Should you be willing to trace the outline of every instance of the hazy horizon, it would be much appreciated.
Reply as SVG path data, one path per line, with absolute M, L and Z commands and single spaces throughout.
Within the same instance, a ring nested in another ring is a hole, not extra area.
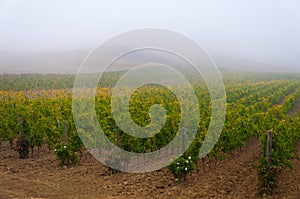
M 238 70 L 272 71 L 285 72 L 300 72 L 300 44 L 300 0 L 283 1 L 276 0 L 236 2 L 232 0 L 210 1 L 191 1 L 187 2 L 166 0 L 162 1 L 155 0 L 141 3 L 136 0 L 114 1 L 44 1 L 30 0 L 26 1 L 8 0 L 0 0 L 0 73 L 75 73 L 90 50 L 113 36 L 130 30 L 148 27 L 152 27 L 172 30 L 185 35 L 206 48 L 208 52 L 220 68 L 226 68 Z

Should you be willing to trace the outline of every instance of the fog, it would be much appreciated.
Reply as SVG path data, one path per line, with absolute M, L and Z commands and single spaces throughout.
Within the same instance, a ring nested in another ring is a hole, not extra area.
M 20 0 L 0 0 L 0 73 L 75 73 L 90 50 L 115 35 L 135 29 L 150 27 L 169 29 L 185 35 L 205 47 L 208 52 L 220 68 L 247 70 L 293 72 L 300 72 L 300 0 L 285 1 L 279 0 L 262 0 L 237 1 L 233 0 L 187 1 L 167 0 L 161 1 L 157 0 L 145 1 L 137 0 L 83 1 L 28 0 L 24 1 Z

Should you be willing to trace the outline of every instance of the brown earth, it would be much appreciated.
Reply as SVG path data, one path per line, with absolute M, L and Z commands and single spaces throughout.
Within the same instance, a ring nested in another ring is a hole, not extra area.
M 297 116 L 298 113 L 299 115 L 300 111 L 300 98 L 298 101 L 288 113 L 288 115 L 295 117 Z
M 7 141 L 2 144 L 0 152 L 0 199 L 13 198 L 254 198 L 256 190 L 256 172 L 253 168 L 258 162 L 261 151 L 261 146 L 257 140 L 252 140 L 248 145 L 232 155 L 228 155 L 226 159 L 218 162 L 217 166 L 214 166 L 205 170 L 195 171 L 189 176 L 185 182 L 175 184 L 174 179 L 167 169 L 163 169 L 158 171 L 142 174 L 135 174 L 121 173 L 110 175 L 106 167 L 96 160 L 90 155 L 85 153 L 80 165 L 69 168 L 58 168 L 56 159 L 54 155 L 49 153 L 45 150 L 41 152 L 40 158 L 18 159 L 18 154 L 8 146 Z M 268 198 L 300 198 L 300 161 L 293 160 L 294 170 L 285 170 L 282 176 L 279 188 L 275 195 Z

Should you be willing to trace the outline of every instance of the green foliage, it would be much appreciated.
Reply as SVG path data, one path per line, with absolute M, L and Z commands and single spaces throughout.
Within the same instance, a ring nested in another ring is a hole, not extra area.
M 171 159 L 171 163 L 167 166 L 168 170 L 172 173 L 176 181 L 176 182 L 180 182 L 186 179 L 187 174 L 188 174 L 193 170 L 195 169 L 195 165 L 194 161 L 193 161 L 191 156 L 184 157 L 183 155 L 179 157 L 179 158 L 172 162 L 172 160 Z
M 68 166 L 68 167 L 79 163 L 79 160 L 77 154 L 70 148 L 74 147 L 71 145 L 65 144 L 67 145 L 62 144 L 58 144 L 60 145 L 57 145 L 55 150 L 55 154 L 57 157 L 59 161 L 58 165 L 59 167 Z
M 258 181 L 258 189 L 257 191 L 260 196 L 270 195 L 277 189 L 279 181 L 278 179 L 281 171 L 282 169 L 282 167 L 278 166 L 272 166 L 274 165 L 269 166 L 268 164 L 262 163 L 257 167 Z
M 68 141 L 67 143 L 63 142 L 59 143 L 56 145 L 55 154 L 57 157 L 59 161 L 58 166 L 62 167 L 63 166 L 67 166 L 69 167 L 76 164 L 79 164 L 80 160 L 79 158 L 79 154 L 82 155 L 81 151 L 83 147 L 83 145 L 78 135 L 75 131 L 73 132 L 71 131 L 68 136 Z
M 293 106 L 298 102 L 300 97 L 299 76 L 291 74 L 281 74 L 233 73 L 223 70 L 223 74 L 227 96 L 227 115 L 223 130 L 213 150 L 208 153 L 209 157 L 222 158 L 227 153 L 245 145 L 249 139 L 260 135 L 265 152 L 266 146 L 266 131 L 273 128 L 274 135 L 272 151 L 272 163 L 270 168 L 262 164 L 258 174 L 267 178 L 261 178 L 261 182 L 268 182 L 276 176 L 273 168 L 291 167 L 290 159 L 295 157 L 295 145 L 300 136 L 299 117 L 293 118 L 286 116 Z M 55 147 L 60 166 L 69 166 L 79 163 L 79 155 L 83 147 L 81 140 L 78 135 L 72 116 L 72 102 L 70 90 L 73 86 L 75 75 L 9 75 L 5 74 L 0 77 L 0 140 L 8 140 L 12 144 L 15 137 L 22 133 L 26 135 L 27 146 L 21 156 L 28 157 L 28 146 L 37 147 L 47 145 L 51 150 Z M 131 118 L 137 125 L 146 126 L 151 122 L 149 111 L 150 107 L 159 103 L 166 111 L 167 116 L 165 125 L 160 132 L 148 138 L 138 138 L 131 136 L 120 130 L 120 136 L 121 148 L 128 151 L 140 153 L 155 151 L 163 147 L 173 139 L 180 127 L 181 113 L 181 107 L 172 91 L 161 87 L 151 85 L 141 87 L 134 92 L 130 99 L 129 110 Z M 187 159 L 182 156 L 168 167 L 171 173 L 180 181 L 194 168 L 198 158 L 198 154 L 210 123 L 211 110 L 209 93 L 204 83 L 191 77 L 193 89 L 198 97 L 201 115 L 198 132 L 192 144 L 186 153 L 190 156 L 191 160 Z M 113 143 L 117 144 L 116 133 L 116 124 L 111 111 L 111 89 L 124 72 L 103 73 L 103 81 L 101 80 L 95 99 L 96 116 L 91 118 L 83 111 L 83 122 L 88 124 L 99 123 L 105 134 Z M 111 164 L 122 166 L 121 160 L 117 157 L 111 159 Z M 93 147 L 98 148 L 100 140 L 93 141 Z M 178 145 L 174 147 L 175 151 L 181 149 L 182 145 L 178 141 Z M 81 136 L 85 131 L 89 132 L 95 129 L 82 129 Z M 82 103 L 89 99 L 82 95 Z M 84 140 L 92 140 L 87 136 L 83 136 Z M 188 111 L 196 107 L 189 106 Z M 263 154 L 263 159 L 267 158 Z
M 0 76 L 0 90 L 7 91 L 17 91 L 41 89 L 48 89 L 46 90 L 55 89 L 72 89 L 73 87 L 76 76 L 75 74 L 19 74 L 21 75 L 13 74 L 4 74 Z M 124 71 L 118 71 L 114 72 L 106 72 L 102 74 L 101 82 L 99 86 L 104 87 L 113 87 L 122 74 L 124 74 Z M 91 80 L 90 76 L 87 76 L 85 80 L 88 84 Z
M 300 88 L 294 88 L 288 96 L 283 99 L 281 104 L 274 106 L 269 109 L 265 115 L 264 121 L 267 128 L 272 129 L 271 154 L 271 158 L 269 162 L 267 159 L 267 146 L 268 142 L 267 129 L 262 133 L 260 139 L 263 146 L 263 150 L 264 152 L 260 162 L 257 168 L 258 178 L 258 195 L 269 195 L 273 194 L 276 189 L 278 185 L 280 173 L 286 167 L 293 169 L 290 159 L 296 157 L 295 153 L 296 145 L 300 137 L 299 125 L 300 119 L 299 117 L 293 118 L 289 116 L 288 112 L 292 109 L 295 104 L 300 98 Z

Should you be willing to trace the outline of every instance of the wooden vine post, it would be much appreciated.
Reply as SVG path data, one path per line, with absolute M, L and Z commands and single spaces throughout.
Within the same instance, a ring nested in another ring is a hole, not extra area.
M 120 135 L 119 128 L 120 127 L 116 126 L 116 131 L 117 145 L 120 149 L 121 148 Z
M 68 122 L 64 121 L 64 127 L 63 125 L 64 129 L 64 142 L 67 143 L 68 143 L 68 134 L 67 123 Z
M 185 134 L 185 130 L 183 126 L 182 128 L 182 146 L 183 156 L 185 157 L 186 156 L 185 152 L 186 148 L 185 142 L 186 142 Z
M 116 124 L 116 134 L 117 144 L 118 148 L 121 148 L 120 132 L 120 129 Z M 120 154 L 120 157 L 118 158 L 120 158 L 116 164 L 119 164 L 118 166 L 120 167 L 118 168 L 121 168 L 122 156 L 122 154 Z M 124 163 L 124 168 L 125 166 L 125 161 Z M 116 170 L 115 172 L 117 172 Z

